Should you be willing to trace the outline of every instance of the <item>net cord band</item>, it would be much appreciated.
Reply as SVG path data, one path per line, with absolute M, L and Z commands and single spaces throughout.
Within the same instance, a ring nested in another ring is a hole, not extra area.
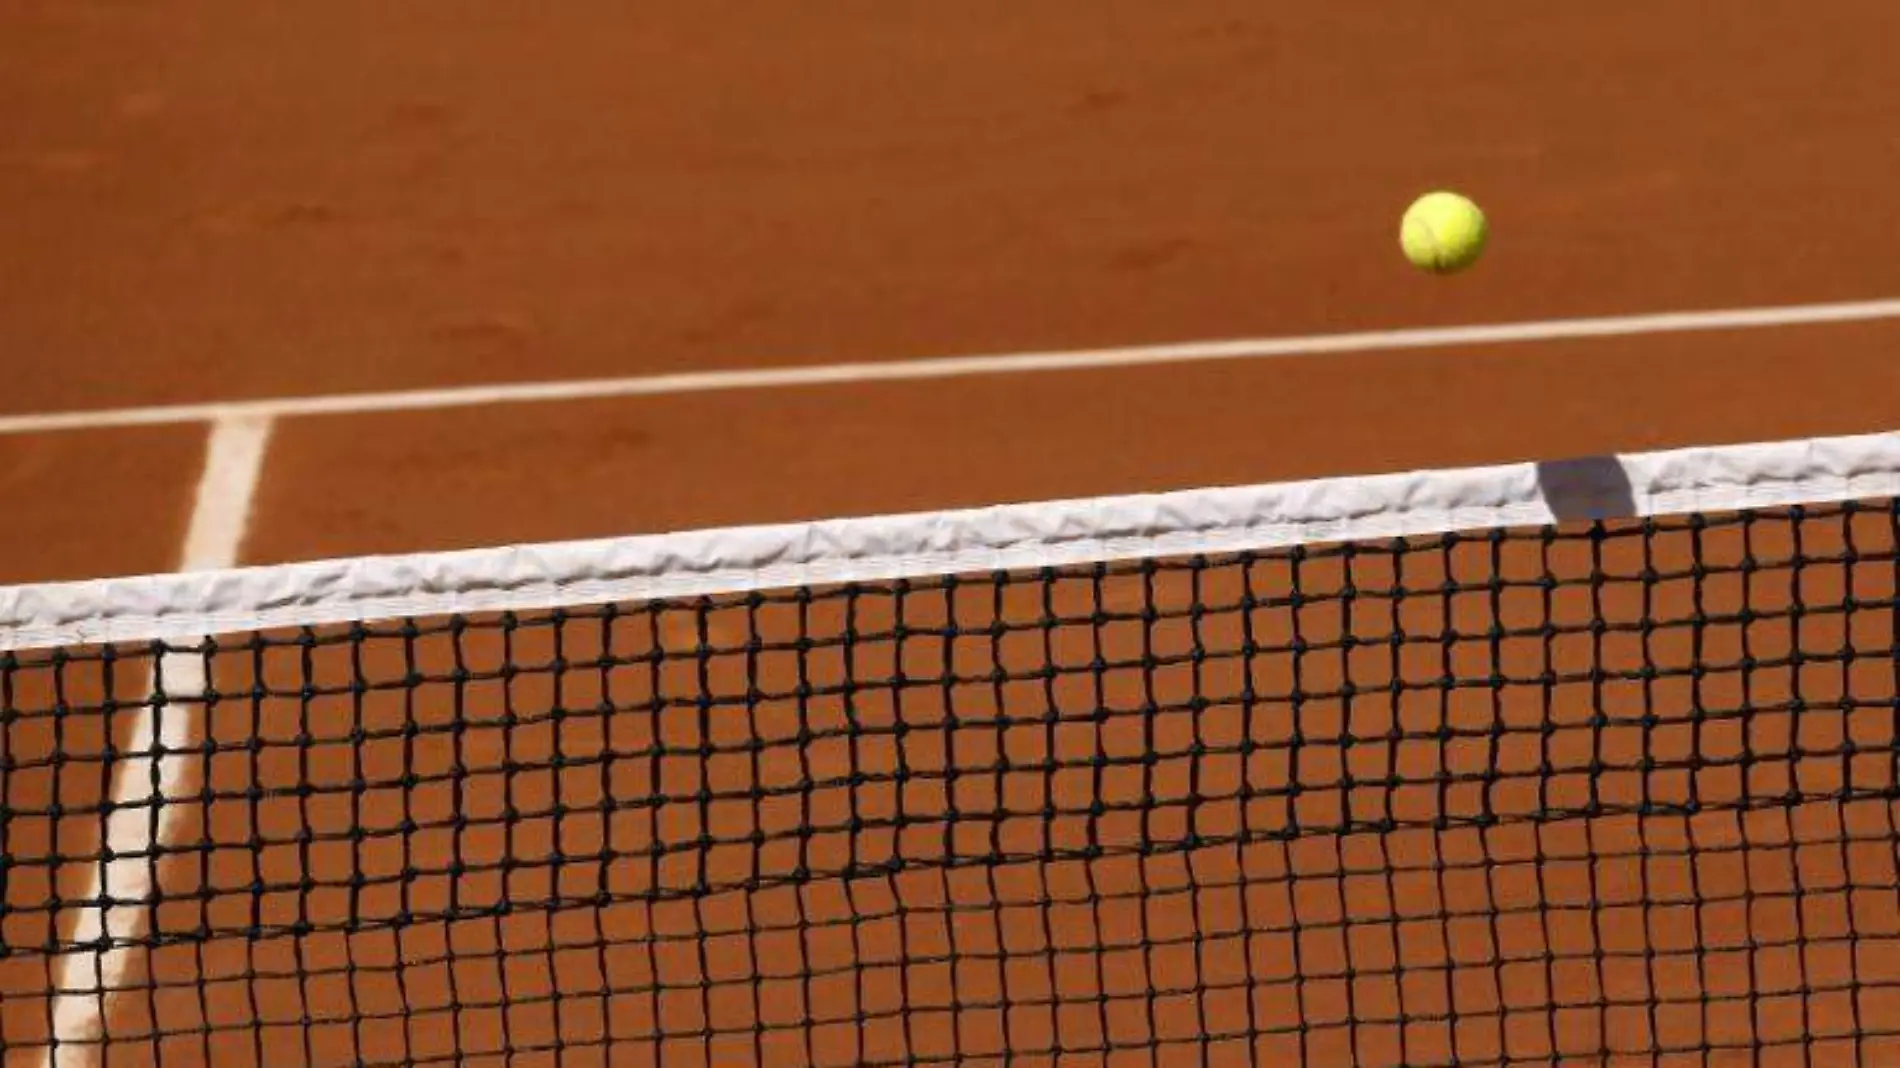
M 1399 537 L 1564 521 L 1715 512 L 1900 495 L 1900 431 L 1877 434 L 1684 449 L 1591 458 L 1179 491 L 437 553 L 358 557 L 265 567 L 0 587 L 0 651 L 108 642 L 197 641 L 209 634 L 479 612 L 514 611 L 1146 558 L 1241 552 L 1312 543 Z

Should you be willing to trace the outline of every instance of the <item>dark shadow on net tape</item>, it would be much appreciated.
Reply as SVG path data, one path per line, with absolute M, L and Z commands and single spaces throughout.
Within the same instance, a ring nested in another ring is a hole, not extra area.
M 1607 520 L 1633 517 L 1636 513 L 1636 504 L 1632 487 L 1623 465 L 1614 456 L 1590 456 L 1563 460 L 1540 462 L 1537 466 L 1539 484 L 1550 508 L 1560 522 Z

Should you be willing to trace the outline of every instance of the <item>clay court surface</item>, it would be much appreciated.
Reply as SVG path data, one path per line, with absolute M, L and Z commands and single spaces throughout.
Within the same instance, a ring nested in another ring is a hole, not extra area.
M 1900 294 L 1899 6 L 1878 0 L 1812 6 L 1613 2 L 1566 8 L 1471 0 L 1387 7 L 1250 2 L 660 3 L 23 3 L 0 6 L 0 416 L 394 390 L 1880 299 Z M 272 430 L 237 561 L 259 563 L 1888 429 L 1900 424 L 1900 320 L 1067 372 L 281 419 Z M 166 571 L 178 566 L 207 442 L 203 425 L 0 435 L 0 582 Z M 1477 272 L 1452 281 L 1421 278 L 1397 256 L 1395 219 L 1411 196 L 1438 185 L 1470 192 L 1492 215 L 1495 241 Z M 65 779 L 16 771 L 4 784 L 10 809 L 97 805 L 103 720 L 71 720 L 56 743 L 82 759 Z M 593 1017 L 468 1015 L 464 1053 L 495 1054 L 605 1027 L 611 1003 L 592 991 Z M 250 1013 L 279 1022 L 387 1001 L 393 985 L 345 991 L 330 981 L 254 983 Z M 442 1055 L 443 1037 L 341 1027 L 273 1064 Z M 210 767 L 232 783 L 343 784 L 389 756 L 320 743 L 297 768 Z M 547 950 L 559 911 L 532 932 L 475 924 L 446 937 L 538 940 L 524 983 L 587 985 L 594 973 Z M 600 750 L 613 725 L 586 718 L 503 731 L 524 755 Z M 0 962 L 8 1046 L 44 1035 L 44 1003 L 22 1010 L 45 961 Z M 378 838 L 300 861 L 319 882 L 402 865 Z M 402 711 L 318 705 L 306 732 L 335 740 Z M 10 727 L 11 761 L 49 760 L 56 742 L 44 717 Z M 189 1006 L 125 1008 L 127 1028 L 197 1026 Z M 269 705 L 205 725 L 215 742 L 269 731 Z M 519 783 L 518 807 L 598 803 L 538 780 Z M 227 846 L 274 831 L 198 812 L 210 842 Z M 177 977 L 248 967 L 180 952 L 151 966 Z M 406 996 L 440 1007 L 446 968 L 413 973 Z M 708 917 L 598 918 L 620 937 Z M 31 911 L 47 873 L 15 875 L 7 904 Z M 11 850 L 44 849 L 51 823 L 20 817 Z M 970 1057 L 1003 1028 L 1045 1026 L 987 1017 L 969 1024 Z M 928 1057 L 933 1039 L 877 1032 L 871 1046 Z M 163 1064 L 197 1063 L 210 1048 L 196 1034 L 162 1049 Z M 444 955 L 371 932 L 353 952 Z M 1586 1042 L 1602 1015 L 1518 1050 Z M 777 1064 L 847 1048 L 830 1032 Z M 1337 1033 L 1307 1051 L 1315 1063 L 1341 1063 Z M 1843 1027 L 1839 999 L 1814 1010 L 1817 1030 Z M 1857 676 L 1839 684 L 1871 698 L 1892 679 Z M 1360 1059 L 1396 1064 L 1390 1029 Z M 361 816 L 315 809 L 270 817 L 319 822 Z M 1836 643 L 1891 641 L 1849 621 Z M 1207 893 L 1205 927 L 1241 898 Z M 147 1042 L 114 1053 L 114 1066 L 154 1059 Z M 1892 902 L 1860 922 L 1891 937 Z M 1770 1013 L 1752 1020 L 1757 1036 L 1792 1033 Z M 1760 959 L 1756 990 L 1774 988 L 1777 963 Z M 682 1042 L 669 1056 L 737 1054 Z M 1188 1045 L 1155 1060 L 1193 1063 Z

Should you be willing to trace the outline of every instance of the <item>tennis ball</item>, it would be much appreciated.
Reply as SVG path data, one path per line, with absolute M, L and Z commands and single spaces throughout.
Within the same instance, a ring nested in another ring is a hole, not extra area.
M 1435 191 L 1418 198 L 1403 215 L 1399 244 L 1407 259 L 1416 267 L 1435 274 L 1452 274 L 1468 268 L 1479 258 L 1485 247 L 1488 232 L 1485 214 L 1470 200 L 1453 192 Z

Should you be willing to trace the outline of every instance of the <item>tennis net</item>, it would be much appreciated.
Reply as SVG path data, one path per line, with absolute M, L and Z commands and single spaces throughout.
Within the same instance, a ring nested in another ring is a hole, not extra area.
M 1878 435 L 685 534 L 0 590 L 0 1040 L 8 1064 L 138 1064 L 1167 1065 L 1836 1064 L 1900 1060 L 1900 871 L 1896 870 L 1895 580 L 1900 574 L 1900 435 Z

